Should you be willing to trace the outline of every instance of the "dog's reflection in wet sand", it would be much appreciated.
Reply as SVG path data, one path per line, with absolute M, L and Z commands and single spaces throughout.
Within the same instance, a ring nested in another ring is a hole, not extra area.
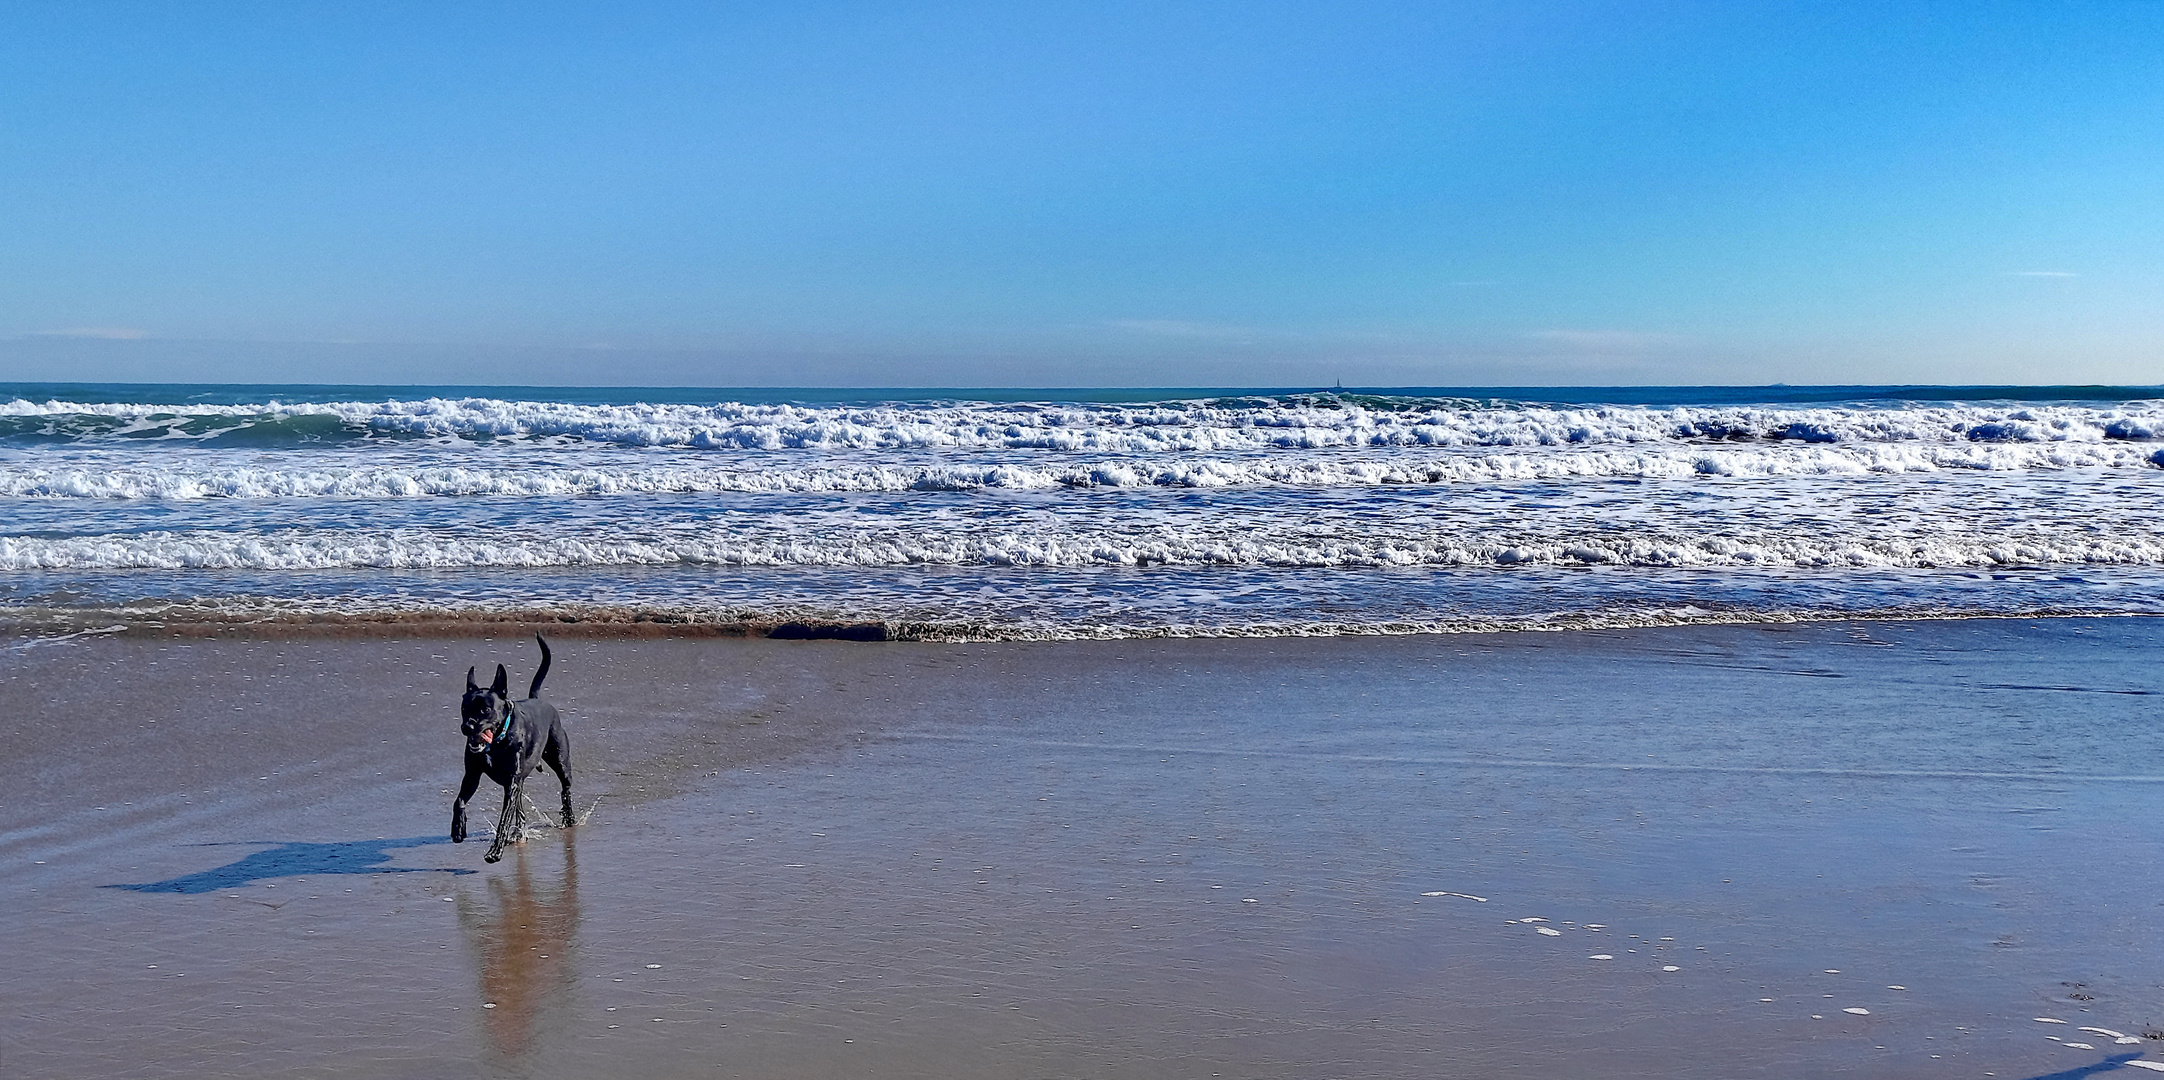
M 460 925 L 477 958 L 481 1005 L 483 1027 L 492 1050 L 510 1058 L 531 1052 L 546 1014 L 560 1012 L 568 1003 L 575 976 L 570 960 L 579 923 L 575 834 L 565 833 L 560 881 L 546 883 L 547 871 L 537 874 L 528 864 L 548 862 L 546 855 L 517 852 L 511 873 L 488 879 L 486 900 L 461 897 L 458 904 Z

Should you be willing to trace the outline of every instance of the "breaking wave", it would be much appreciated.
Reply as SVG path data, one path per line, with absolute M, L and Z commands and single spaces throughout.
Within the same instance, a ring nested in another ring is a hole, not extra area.
M 1480 625 L 1599 625 L 1603 619 L 1741 620 L 1874 613 L 2164 612 L 2164 398 L 1897 399 L 1900 388 L 1863 388 L 1854 400 L 1643 397 L 1658 404 L 1564 405 L 1451 397 L 1272 393 L 1155 402 L 877 401 L 641 403 L 586 390 L 554 402 L 399 390 L 409 399 L 143 405 L 122 387 L 108 400 L 13 400 L 0 405 L 0 611 L 52 608 L 92 620 L 132 605 L 231 605 L 231 614 L 473 610 L 616 611 L 935 625 L 983 636 L 1399 632 Z M 230 403 L 210 387 L 173 391 Z
M 257 535 L 155 532 L 125 536 L 0 537 L 0 570 L 242 570 L 584 568 L 638 566 L 779 567 L 980 567 L 1037 568 L 1118 567 L 1337 568 L 1432 567 L 1470 569 L 1545 566 L 1596 566 L 1683 569 L 1985 568 L 2094 565 L 2164 566 L 2164 539 L 2151 535 L 1991 535 L 1955 532 L 1924 536 L 1683 535 L 1671 533 L 1419 538 L 1386 536 L 1318 539 L 1227 530 L 1185 536 L 1170 529 L 1137 535 L 1083 529 L 1049 536 L 1008 528 L 974 533 L 915 530 L 812 535 L 558 536 L 500 534 L 474 537 L 419 531 L 280 530 Z
M 1656 446 L 1634 449 L 1531 453 L 1504 451 L 1449 455 L 1414 452 L 1372 457 L 1240 458 L 1161 457 L 1047 463 L 786 465 L 769 468 L 706 467 L 649 461 L 627 466 L 570 464 L 382 466 L 359 462 L 323 462 L 278 466 L 208 462 L 197 464 L 104 463 L 76 467 L 0 463 L 0 498 L 121 499 L 291 498 L 568 497 L 675 493 L 823 493 L 1157 487 L 1214 488 L 1277 486 L 1314 488 L 1624 479 L 1835 477 L 1912 473 L 2164 466 L 2164 451 L 2121 443 L 2064 443 L 2014 445 L 1936 444 L 1794 447 L 1775 454 L 1761 449 Z
M 2164 434 L 2164 402 L 2139 401 L 2110 406 L 1963 403 L 1841 407 L 1547 406 L 1451 399 L 1350 399 L 1300 396 L 1120 405 L 1076 404 L 939 403 L 862 406 L 775 404 L 580 404 L 472 398 L 405 401 L 183 406 L 16 400 L 0 405 L 0 444 L 158 440 L 235 447 L 331 444 L 369 440 L 532 440 L 612 446 L 744 451 L 950 449 L 1028 449 L 1095 453 L 1214 452 L 1320 448 L 1633 446 L 1741 442 L 1849 445 L 1883 443 L 1930 445 L 2149 442 Z

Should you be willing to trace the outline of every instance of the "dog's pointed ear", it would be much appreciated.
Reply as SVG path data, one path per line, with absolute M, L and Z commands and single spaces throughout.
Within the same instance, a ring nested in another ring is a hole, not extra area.
M 476 680 L 476 675 L 477 667 L 470 665 L 467 680 L 467 688 L 468 692 L 479 689 L 479 685 Z
M 508 674 L 506 668 L 500 663 L 497 668 L 495 679 L 491 688 L 496 695 L 506 697 L 508 696 Z

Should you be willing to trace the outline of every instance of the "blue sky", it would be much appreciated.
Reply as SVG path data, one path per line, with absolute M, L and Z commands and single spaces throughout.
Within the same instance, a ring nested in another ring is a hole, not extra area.
M 0 379 L 569 383 L 673 385 L 1444 385 L 1829 382 L 2164 383 L 2164 3 L 1178 4 L 14 4 L 0 19 Z

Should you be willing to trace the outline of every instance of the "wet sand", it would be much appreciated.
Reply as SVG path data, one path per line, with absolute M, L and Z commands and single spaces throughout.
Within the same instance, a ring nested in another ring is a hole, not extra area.
M 521 639 L 269 639 L 118 636 L 0 643 L 0 898 L 7 976 L 0 984 L 0 1077 L 919 1076 L 2044 1076 L 2164 1055 L 2164 922 L 2156 829 L 2164 798 L 2164 622 L 2109 619 L 1809 625 L 1387 638 L 971 644 L 562 639 L 546 693 L 570 718 L 583 826 L 539 831 L 496 866 L 445 837 L 459 754 L 455 699 L 468 665 L 506 661 L 522 687 L 538 655 Z M 483 790 L 474 820 L 494 822 L 494 789 Z

